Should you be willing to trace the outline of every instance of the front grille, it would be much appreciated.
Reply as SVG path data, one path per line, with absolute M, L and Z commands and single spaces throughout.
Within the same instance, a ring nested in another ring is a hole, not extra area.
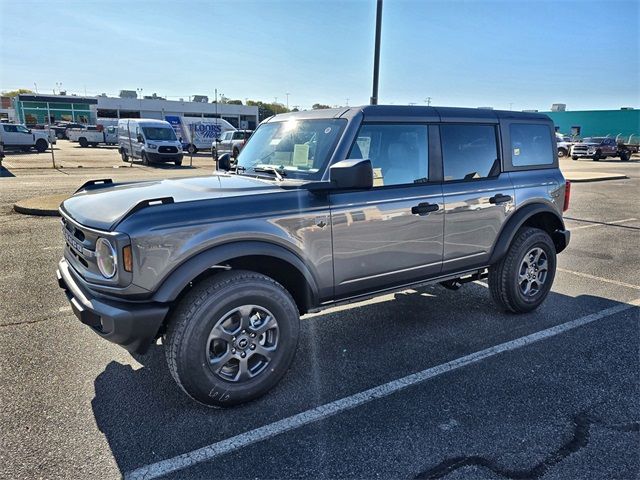
M 173 146 L 161 146 L 158 148 L 158 152 L 161 153 L 177 153 L 178 151 L 177 147 Z

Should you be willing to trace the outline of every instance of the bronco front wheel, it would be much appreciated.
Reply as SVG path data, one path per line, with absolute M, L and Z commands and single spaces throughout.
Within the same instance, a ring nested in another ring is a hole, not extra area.
M 214 276 L 198 285 L 183 299 L 170 320 L 165 339 L 166 357 L 172 376 L 185 393 L 197 401 L 210 406 L 233 406 L 259 397 L 275 386 L 289 368 L 296 350 L 299 332 L 299 313 L 293 298 L 279 283 L 264 275 L 247 271 L 227 271 Z

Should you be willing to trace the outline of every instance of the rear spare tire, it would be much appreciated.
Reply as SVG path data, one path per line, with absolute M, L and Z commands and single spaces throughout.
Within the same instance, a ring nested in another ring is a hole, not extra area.
M 169 369 L 175 381 L 186 394 L 201 403 L 212 406 L 232 406 L 260 397 L 276 385 L 290 367 L 297 347 L 299 332 L 299 313 L 296 305 L 290 294 L 278 283 L 269 277 L 254 272 L 238 270 L 219 273 L 195 286 L 182 300 L 171 317 L 165 338 L 166 355 Z

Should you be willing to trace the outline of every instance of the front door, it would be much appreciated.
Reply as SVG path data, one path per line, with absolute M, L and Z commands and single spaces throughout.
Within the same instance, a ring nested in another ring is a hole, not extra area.
M 441 183 L 429 183 L 428 152 L 428 126 L 423 124 L 365 124 L 361 128 L 350 152 L 349 158 L 370 158 L 374 169 L 374 186 L 371 190 L 331 193 L 330 198 L 333 239 L 335 296 L 341 298 L 404 284 L 438 274 L 441 268 L 443 245 L 444 208 Z
M 508 173 L 501 173 L 497 136 L 497 125 L 463 124 L 444 124 L 440 126 L 441 135 L 444 179 L 443 188 L 445 208 L 443 273 L 483 264 L 487 261 L 499 233 L 509 213 L 513 210 L 515 197 L 514 188 Z

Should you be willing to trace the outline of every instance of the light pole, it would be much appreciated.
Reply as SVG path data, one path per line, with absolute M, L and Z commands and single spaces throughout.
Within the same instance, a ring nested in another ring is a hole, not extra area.
M 349 104 L 349 98 L 346 98 L 346 105 L 348 108 Z
M 372 95 L 370 101 L 370 105 L 377 105 L 378 101 L 379 66 L 380 52 L 381 29 L 382 13 L 383 0 L 377 0 L 376 22 L 375 39 L 374 62 Z
M 286 95 L 286 107 L 288 111 L 289 109 L 289 97 L 290 93 L 287 92 Z
M 143 89 L 141 88 L 136 88 L 136 90 L 139 100 L 139 113 L 141 119 L 142 113 L 142 107 Z
M 431 101 L 432 97 L 430 97 L 430 96 L 426 98 L 425 101 L 427 104 L 427 106 L 430 106 Z

